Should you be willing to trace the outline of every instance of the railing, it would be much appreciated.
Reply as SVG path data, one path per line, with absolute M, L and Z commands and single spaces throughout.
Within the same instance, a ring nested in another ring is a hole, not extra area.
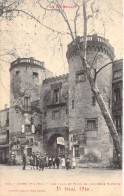
M 96 34 L 92 35 L 88 35 L 87 37 L 87 41 L 99 42 L 107 44 L 110 48 L 112 46 L 110 45 L 108 40 L 100 36 L 96 36 L 98 35 Z M 84 37 L 80 37 L 80 42 L 83 42 L 84 41 Z
M 44 62 L 39 62 L 41 61 L 35 60 L 35 59 L 31 57 L 32 58 L 19 58 L 10 64 L 12 65 L 12 66 L 17 64 L 20 63 L 32 63 L 37 65 L 45 67 L 44 66 Z

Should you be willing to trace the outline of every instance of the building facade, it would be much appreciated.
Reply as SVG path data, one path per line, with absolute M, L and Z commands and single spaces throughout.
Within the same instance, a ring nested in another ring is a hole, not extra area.
M 28 158 L 32 152 L 39 152 L 42 154 L 46 153 L 51 157 L 60 156 L 71 157 L 69 158 L 75 157 L 78 166 L 87 167 L 109 167 L 112 165 L 114 158 L 114 150 L 111 136 L 108 129 L 99 107 L 91 90 L 86 74 L 85 70 L 78 55 L 76 46 L 74 41 L 68 45 L 67 56 L 69 67 L 69 74 L 53 77 L 51 72 L 45 68 L 44 63 L 31 58 L 18 59 L 11 64 L 10 71 L 10 97 L 9 120 L 9 136 L 10 140 L 9 145 L 9 154 L 14 155 L 17 163 L 21 163 L 22 153 L 25 152 Z M 97 80 L 98 87 L 106 105 L 113 118 L 116 119 L 117 116 L 122 116 L 122 104 L 119 108 L 115 103 L 115 90 L 119 88 L 122 92 L 122 78 L 115 78 L 115 72 L 121 65 L 121 73 L 122 71 L 122 60 L 110 64 L 103 69 L 98 75 Z M 99 69 L 106 64 L 113 61 L 114 57 L 114 52 L 107 39 L 105 39 L 96 35 L 88 36 L 87 47 L 87 62 L 95 69 Z M 78 37 L 76 40 L 82 52 L 83 37 Z M 120 98 L 118 94 L 116 98 Z M 118 122 L 115 120 L 116 126 Z
M 112 87 L 112 114 L 113 120 L 115 124 L 117 131 L 118 132 L 121 145 L 122 145 L 122 128 L 123 116 L 122 112 L 123 104 L 123 91 L 122 93 L 123 85 L 123 79 L 122 81 L 123 75 L 123 60 L 121 59 L 119 60 L 114 62 L 113 65 L 112 70 L 113 74 Z M 114 151 L 114 160 L 116 163 L 116 155 Z
M 7 163 L 9 159 L 9 107 L 8 109 L 6 104 L 5 103 L 4 109 L 0 111 L 0 163 Z

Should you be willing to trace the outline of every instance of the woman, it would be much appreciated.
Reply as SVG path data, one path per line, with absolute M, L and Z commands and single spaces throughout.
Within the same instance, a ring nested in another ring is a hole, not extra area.
M 65 158 L 63 156 L 62 161 L 62 168 L 65 168 Z
M 52 160 L 50 156 L 48 162 L 49 169 L 51 169 L 52 164 Z
M 66 168 L 67 170 L 72 167 L 70 165 L 70 160 L 71 159 L 67 158 L 66 164 Z
M 52 161 L 53 165 L 54 170 L 55 168 L 55 159 L 54 157 Z
M 72 157 L 72 167 L 74 170 L 76 166 L 76 162 L 75 157 Z
M 31 154 L 29 161 L 30 159 L 30 164 L 32 170 L 33 168 L 33 156 Z

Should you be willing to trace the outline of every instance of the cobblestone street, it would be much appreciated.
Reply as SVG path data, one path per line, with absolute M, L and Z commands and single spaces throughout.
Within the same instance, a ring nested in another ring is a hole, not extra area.
M 32 195 L 39 196 L 44 196 L 64 195 L 68 195 L 72 196 L 75 195 L 98 196 L 122 196 L 121 189 L 121 177 L 122 173 L 121 170 L 94 169 L 90 168 L 85 169 L 81 168 L 67 170 L 65 169 L 45 169 L 44 171 L 32 170 L 27 166 L 26 170 L 22 170 L 22 166 L 10 166 L 0 165 L 1 180 L 0 185 L 0 196 L 34 196 Z

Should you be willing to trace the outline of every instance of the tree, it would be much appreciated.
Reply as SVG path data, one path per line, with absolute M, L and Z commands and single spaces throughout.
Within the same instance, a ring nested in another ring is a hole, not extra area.
M 86 55 L 87 41 L 87 26 L 89 18 L 93 18 L 95 14 L 99 12 L 99 9 L 94 9 L 94 5 L 96 1 L 84 0 L 83 1 L 80 5 L 74 2 L 74 3 L 77 7 L 77 8 L 74 20 L 74 31 L 73 31 L 68 19 L 65 11 L 64 10 L 64 5 L 62 0 L 61 3 L 58 0 L 50 2 L 47 6 L 48 7 L 43 7 L 41 4 L 40 0 L 38 0 L 38 2 L 40 6 L 45 12 L 45 15 L 47 11 L 49 12 L 53 11 L 54 12 L 58 12 L 63 18 L 69 30 L 70 35 L 75 44 L 75 48 L 76 46 L 78 49 L 78 55 L 79 55 L 86 71 L 87 77 L 89 81 L 91 88 L 92 92 L 93 92 L 96 99 L 101 110 L 101 112 L 105 120 L 113 140 L 113 143 L 117 156 L 119 167 L 120 169 L 122 166 L 122 156 L 121 147 L 118 134 L 116 128 L 114 124 L 111 116 L 107 108 L 100 92 L 98 88 L 96 78 L 99 72 L 101 71 L 107 66 L 113 62 L 106 63 L 108 64 L 102 66 L 99 70 L 96 70 L 88 64 Z M 83 9 L 83 35 L 84 39 L 83 44 L 83 54 L 82 51 L 81 52 L 79 44 L 76 40 L 77 36 L 76 22 L 79 16 L 80 15 L 78 13 L 81 6 Z M 87 3 L 90 2 L 90 8 L 93 14 L 87 15 L 87 9 L 86 11 Z
M 27 11 L 20 9 L 14 8 L 10 8 L 11 6 L 8 9 L 2 8 L 1 15 L 2 16 L 5 14 L 22 13 L 33 19 L 39 23 L 42 26 L 51 31 L 55 33 L 57 38 L 61 35 L 70 35 L 71 38 L 75 45 L 78 49 L 78 54 L 80 57 L 86 71 L 89 82 L 92 90 L 101 110 L 101 112 L 105 120 L 113 140 L 114 147 L 117 155 L 119 166 L 120 169 L 122 166 L 122 159 L 121 146 L 119 140 L 118 134 L 110 114 L 107 108 L 98 88 L 96 78 L 100 71 L 103 71 L 104 67 L 109 66 L 112 62 L 107 63 L 107 64 L 102 66 L 100 70 L 96 70 L 88 64 L 86 54 L 87 40 L 88 30 L 88 23 L 90 19 L 95 22 L 96 18 L 97 19 L 100 12 L 99 8 L 99 4 L 100 0 L 89 0 L 77 1 L 73 1 L 72 4 L 76 7 L 73 20 L 70 20 L 67 15 L 64 8 L 64 2 L 63 0 L 59 1 L 60 0 L 47 1 L 47 7 L 42 0 L 37 0 L 33 2 L 35 6 L 39 6 L 44 13 L 42 14 L 43 20 L 39 19 L 38 17 L 33 15 L 32 12 L 30 13 L 26 10 Z M 47 21 L 46 23 L 40 22 L 45 20 L 44 18 L 48 16 L 47 14 L 50 14 L 52 18 L 54 12 L 57 17 L 59 17 L 60 16 L 63 20 L 63 24 L 65 23 L 67 28 L 66 32 L 61 31 L 48 25 L 47 26 Z M 84 39 L 83 46 L 83 55 L 82 53 L 79 45 L 77 39 L 79 33 L 79 29 L 77 23 L 77 21 L 81 23 L 80 28 L 82 25 L 82 31 Z M 101 18 L 101 20 L 103 20 L 103 27 L 102 25 L 103 29 L 106 21 Z M 15 2 L 14 0 L 14 4 L 15 6 Z M 93 30 L 91 32 L 95 30 L 93 28 Z

